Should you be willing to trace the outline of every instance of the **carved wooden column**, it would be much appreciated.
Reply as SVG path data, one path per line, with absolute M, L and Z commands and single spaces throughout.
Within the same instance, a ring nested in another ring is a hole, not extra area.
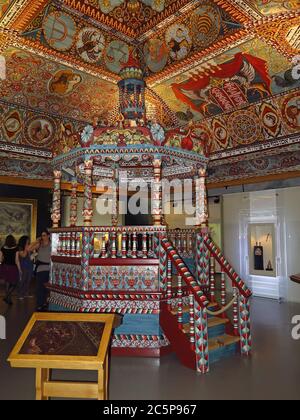
M 119 194 L 117 186 L 118 182 L 118 172 L 116 168 L 114 171 L 114 180 L 116 187 L 114 191 L 112 191 L 112 212 L 111 217 L 112 225 L 113 227 L 117 227 L 119 223 Z
M 161 226 L 162 224 L 162 162 L 161 158 L 157 158 L 153 160 L 154 172 L 154 179 L 152 195 L 152 210 L 153 222 L 154 226 Z
M 53 228 L 58 228 L 61 220 L 61 184 L 62 172 L 60 171 L 54 171 L 54 182 L 53 199 L 52 212 L 52 216 Z
M 206 169 L 202 167 L 199 171 L 199 176 L 196 180 L 196 214 L 197 226 L 200 227 L 204 227 L 208 225 L 208 202 L 207 198 L 206 179 Z
M 76 227 L 77 223 L 78 200 L 77 192 L 78 184 L 78 183 L 76 179 L 75 178 L 72 182 L 71 191 L 70 211 L 70 226 L 72 227 Z
M 91 226 L 92 224 L 93 212 L 93 198 L 92 193 L 93 171 L 93 161 L 89 159 L 90 160 L 85 160 L 84 165 L 84 198 L 83 211 L 84 225 L 87 226 Z

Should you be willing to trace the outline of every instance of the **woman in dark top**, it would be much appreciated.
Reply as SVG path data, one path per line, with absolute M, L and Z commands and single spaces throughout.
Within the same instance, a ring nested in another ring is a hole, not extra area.
M 12 294 L 16 287 L 18 283 L 19 279 L 19 272 L 17 267 L 16 256 L 18 249 L 15 238 L 11 234 L 6 238 L 4 246 L 1 248 L 0 255 L 0 261 L 2 265 L 2 274 L 4 279 L 6 283 L 6 295 L 4 300 L 8 305 L 12 305 Z
M 30 285 L 32 279 L 33 273 L 33 263 L 31 259 L 31 252 L 30 239 L 27 235 L 20 238 L 18 246 L 19 249 L 16 256 L 16 260 L 19 271 L 20 276 L 19 291 L 19 299 L 22 300 L 26 297 L 30 297 L 29 293 Z

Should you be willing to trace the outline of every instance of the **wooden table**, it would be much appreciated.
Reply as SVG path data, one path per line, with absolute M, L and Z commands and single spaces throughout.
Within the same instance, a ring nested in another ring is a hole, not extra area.
M 296 274 L 298 275 L 293 275 L 289 278 L 294 282 L 300 284 L 300 274 Z
M 48 400 L 52 397 L 108 400 L 109 360 L 109 353 L 112 331 L 120 322 L 118 316 L 107 314 L 73 314 L 51 313 L 35 313 L 32 317 L 8 359 L 13 368 L 36 368 L 36 400 Z M 98 371 L 98 379 L 97 383 L 51 381 L 51 369 Z

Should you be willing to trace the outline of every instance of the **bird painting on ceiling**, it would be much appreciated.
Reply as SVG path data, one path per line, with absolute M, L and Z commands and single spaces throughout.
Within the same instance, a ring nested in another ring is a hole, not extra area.
M 235 55 L 234 59 L 222 64 L 217 68 L 213 68 L 209 73 L 193 75 L 190 79 L 185 82 L 177 84 L 172 84 L 172 88 L 175 95 L 180 101 L 188 105 L 190 109 L 199 113 L 203 116 L 207 117 L 233 110 L 265 98 L 271 95 L 271 81 L 269 74 L 267 62 L 264 60 L 245 53 L 239 53 Z

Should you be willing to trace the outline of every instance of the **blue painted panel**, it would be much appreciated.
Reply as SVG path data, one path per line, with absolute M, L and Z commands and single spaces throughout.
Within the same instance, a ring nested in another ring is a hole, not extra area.
M 121 326 L 115 330 L 115 334 L 125 334 L 146 335 L 161 335 L 162 333 L 159 323 L 159 314 L 138 315 L 140 314 L 126 314 L 123 318 L 123 322 Z
M 238 344 L 236 343 L 233 344 L 228 346 L 222 347 L 216 350 L 210 352 L 209 355 L 210 364 L 216 363 L 217 362 L 225 358 L 233 357 L 237 354 Z

